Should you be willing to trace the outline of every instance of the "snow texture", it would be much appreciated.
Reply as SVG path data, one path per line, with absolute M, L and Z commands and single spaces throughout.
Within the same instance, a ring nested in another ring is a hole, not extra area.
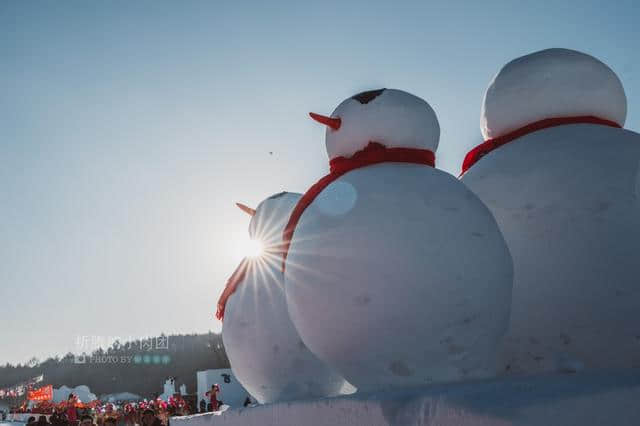
M 330 117 L 341 119 L 341 125 L 338 130 L 326 129 L 326 147 L 329 158 L 333 159 L 341 156 L 350 157 L 355 153 L 365 148 L 369 142 L 377 142 L 389 147 L 397 147 L 426 149 L 435 152 L 438 146 L 440 130 L 436 114 L 427 102 L 420 98 L 406 92 L 394 89 L 385 89 L 378 96 L 366 103 L 362 103 L 353 97 L 345 100 L 334 111 Z
M 285 287 L 290 316 L 304 342 L 312 352 L 339 371 L 348 381 L 362 391 L 490 376 L 495 373 L 496 347 L 508 326 L 512 281 L 512 264 L 505 242 L 493 217 L 481 201 L 454 177 L 431 167 L 411 164 L 386 163 L 353 170 L 328 186 L 307 209 L 301 217 L 290 246 L 285 275 Z
M 640 310 L 640 265 L 640 202 L 639 191 L 640 135 L 626 130 L 591 124 L 577 124 L 550 128 L 529 134 L 492 151 L 471 168 L 461 179 L 490 207 L 503 232 L 514 260 L 514 282 L 510 329 L 506 338 L 501 367 L 503 375 L 546 371 L 577 371 L 584 369 L 640 367 L 640 332 L 638 317 Z
M 572 50 L 555 48 L 541 51 L 515 59 L 504 66 L 492 80 L 485 94 L 481 114 L 481 130 L 485 139 L 495 138 L 524 126 L 543 119 L 561 117 L 594 116 L 624 125 L 626 117 L 627 104 L 623 86 L 615 73 L 606 65 L 594 57 Z
M 256 213 L 252 218 L 249 225 L 249 234 L 251 238 L 261 241 L 266 251 L 278 248 L 281 243 L 283 230 L 293 209 L 302 195 L 298 193 L 286 192 L 280 192 L 269 197 L 261 202 L 256 209 Z
M 260 203 L 250 225 L 251 238 L 262 240 L 266 252 L 260 257 L 252 260 L 252 265 L 245 279 L 228 300 L 222 332 L 223 341 L 235 376 L 248 392 L 261 403 L 290 400 L 308 397 L 332 396 L 339 394 L 344 384 L 344 379 L 324 364 L 313 355 L 301 340 L 288 315 L 283 287 L 283 276 L 281 270 L 281 258 L 276 249 L 280 244 L 283 230 L 290 213 L 301 194 L 280 193 Z
M 371 394 L 361 394 L 325 399 L 273 404 L 250 408 L 228 410 L 220 416 L 210 414 L 171 418 L 171 426 L 301 426 L 351 426 L 355 425 L 382 426 L 394 425 L 403 426 L 417 425 L 446 426 L 578 426 L 601 425 L 636 426 L 640 417 L 640 369 L 620 372 L 514 378 L 426 387 L 407 390 L 388 391 Z

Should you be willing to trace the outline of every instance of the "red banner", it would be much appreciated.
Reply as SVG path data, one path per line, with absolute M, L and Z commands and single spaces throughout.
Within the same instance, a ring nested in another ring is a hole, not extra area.
M 48 385 L 43 387 L 32 390 L 28 392 L 28 400 L 35 401 L 48 401 L 52 400 L 53 396 L 53 389 L 52 385 Z

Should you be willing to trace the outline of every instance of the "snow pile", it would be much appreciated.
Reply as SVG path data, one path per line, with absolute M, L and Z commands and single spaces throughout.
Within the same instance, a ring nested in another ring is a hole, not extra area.
M 81 402 L 86 403 L 97 399 L 96 395 L 90 392 L 89 386 L 84 385 L 80 385 L 74 388 L 70 388 L 64 385 L 57 389 L 53 389 L 53 401 L 57 403 L 67 400 L 70 394 L 75 394 Z
M 301 426 L 343 426 L 363 425 L 372 426 L 403 425 L 474 426 L 508 426 L 558 425 L 567 426 L 602 425 L 636 426 L 640 417 L 640 370 L 627 371 L 501 379 L 435 386 L 407 391 L 382 392 L 377 394 L 344 396 L 327 399 L 272 404 L 251 408 L 230 409 L 220 415 L 210 414 L 171 418 L 172 426 Z

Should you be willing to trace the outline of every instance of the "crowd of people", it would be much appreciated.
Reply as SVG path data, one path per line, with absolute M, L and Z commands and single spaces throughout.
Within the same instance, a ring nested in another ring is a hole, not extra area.
M 195 407 L 197 399 L 191 401 L 192 405 L 178 393 L 171 396 L 165 401 L 158 397 L 152 400 L 104 402 L 97 399 L 86 403 L 79 400 L 76 395 L 70 394 L 67 400 L 56 403 L 52 401 L 42 401 L 35 404 L 26 401 L 21 405 L 11 409 L 9 413 L 22 414 L 31 414 L 26 423 L 30 426 L 168 426 L 170 417 L 187 415 L 197 412 L 202 413 L 222 410 L 223 404 L 220 385 L 214 384 Z M 255 402 L 247 395 L 243 407 L 255 406 Z
M 168 401 L 164 401 L 158 398 L 154 400 L 145 400 L 138 402 L 129 402 L 121 401 L 113 403 L 109 402 L 104 403 L 98 400 L 85 403 L 80 402 L 72 393 L 67 400 L 59 403 L 48 401 L 41 402 L 30 408 L 26 404 L 13 410 L 16 413 L 30 413 L 35 415 L 29 418 L 27 423 L 31 426 L 99 426 L 137 425 L 146 426 L 168 426 L 170 416 L 179 416 L 191 414 L 192 410 L 188 403 L 179 394 L 169 397 Z

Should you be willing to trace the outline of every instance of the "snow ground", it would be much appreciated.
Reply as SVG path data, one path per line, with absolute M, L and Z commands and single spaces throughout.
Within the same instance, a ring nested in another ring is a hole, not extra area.
M 221 415 L 206 414 L 172 418 L 172 426 L 225 426 L 306 425 L 312 426 L 329 425 L 386 425 L 491 426 L 520 426 L 547 425 L 570 426 L 607 425 L 626 426 L 637 425 L 640 412 L 640 368 L 621 371 L 505 378 L 366 394 L 357 394 L 325 399 L 269 404 L 253 408 L 230 409 Z

